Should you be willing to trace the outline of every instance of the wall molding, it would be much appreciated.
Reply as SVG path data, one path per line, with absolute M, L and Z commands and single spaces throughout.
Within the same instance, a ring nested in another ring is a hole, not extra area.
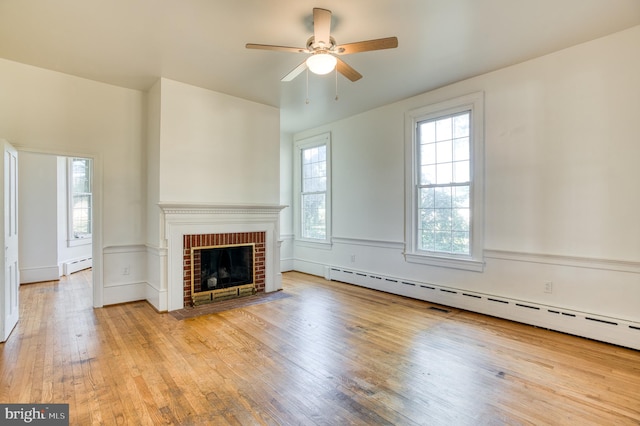
M 131 245 L 124 245 L 108 246 L 103 248 L 103 254 L 118 254 L 122 253 L 141 252 L 147 252 L 147 246 L 139 244 L 133 244 Z
M 605 259 L 558 255 L 499 250 L 484 249 L 485 258 L 531 263 L 547 264 L 561 266 L 603 270 L 621 272 L 626 272 L 640 274 L 640 262 L 623 261 L 619 260 Z
M 332 241 L 334 244 L 353 245 L 381 248 L 390 249 L 396 249 L 404 253 L 405 247 L 404 242 L 400 241 L 389 241 L 379 240 L 363 239 L 344 237 L 332 237 Z

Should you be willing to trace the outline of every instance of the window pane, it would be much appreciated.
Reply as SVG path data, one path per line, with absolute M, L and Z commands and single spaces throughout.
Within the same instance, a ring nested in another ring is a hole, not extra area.
M 320 239 L 326 239 L 326 212 L 325 193 L 321 194 L 302 194 L 302 234 L 303 238 Z
M 434 165 L 431 165 L 427 166 L 422 166 L 421 169 L 420 183 L 421 185 L 425 185 L 434 184 L 436 181 L 436 166 Z
M 453 163 L 453 182 L 458 183 L 464 183 L 470 181 L 470 166 L 469 161 L 462 161 Z
M 431 164 L 436 164 L 436 145 L 434 142 L 429 144 L 424 144 L 420 146 L 421 151 L 420 152 L 420 164 L 424 165 Z
M 419 208 L 423 209 L 428 208 L 430 209 L 435 207 L 435 188 L 420 188 L 420 204 Z
M 453 146 L 451 140 L 441 142 L 437 143 L 437 148 L 436 157 L 437 163 L 443 163 L 452 161 L 453 151 Z
M 468 160 L 470 157 L 469 138 L 461 138 L 453 140 L 453 160 L 455 161 Z
M 452 139 L 452 117 L 441 119 L 436 121 L 436 141 L 441 141 L 448 140 Z
M 452 204 L 452 188 L 448 187 L 442 188 L 435 188 L 435 208 L 451 208 Z
M 69 238 L 72 239 L 86 238 L 91 237 L 92 227 L 91 219 L 92 201 L 92 160 L 85 158 L 71 158 L 68 163 L 70 175 L 69 177 L 70 207 L 69 213 L 70 217 Z
M 452 169 L 452 163 L 445 163 L 443 164 L 438 164 L 436 167 L 436 184 L 447 184 L 453 182 Z
M 469 221 L 470 217 L 469 210 L 470 209 L 461 208 L 457 209 L 452 209 L 452 230 L 459 231 L 469 231 Z
M 468 186 L 458 186 L 453 188 L 452 201 L 452 205 L 455 207 L 466 207 L 466 208 L 470 207 L 470 198 L 469 194 L 470 194 Z
M 434 236 L 435 242 L 435 251 L 446 252 L 451 252 L 451 242 L 452 244 L 451 236 L 451 232 L 447 231 L 436 231 Z
M 457 232 L 453 231 L 452 234 L 452 253 L 461 254 L 469 254 L 469 232 Z
M 420 230 L 419 246 L 421 250 L 431 251 L 435 251 L 435 235 L 433 231 L 427 230 Z
M 426 121 L 419 124 L 419 129 L 420 143 L 423 144 L 435 142 L 435 134 L 436 130 L 435 125 L 435 121 Z
M 466 113 L 453 117 L 453 138 L 457 138 L 469 136 L 469 123 L 470 113 L 466 111 Z

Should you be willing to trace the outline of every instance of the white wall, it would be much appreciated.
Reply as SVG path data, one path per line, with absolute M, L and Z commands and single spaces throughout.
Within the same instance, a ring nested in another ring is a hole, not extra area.
M 279 112 L 276 108 L 162 78 L 161 94 L 160 167 L 160 201 L 173 202 L 251 204 L 279 204 L 279 189 Z
M 120 269 L 121 261 L 126 255 L 109 252 L 109 248 L 143 244 L 145 239 L 144 212 L 145 208 L 143 150 L 146 127 L 146 95 L 139 91 L 122 88 L 0 59 L 0 134 L 17 148 L 20 155 L 26 152 L 43 152 L 64 155 L 77 155 L 94 158 L 95 188 L 94 210 L 96 227 L 93 241 L 95 249 L 94 264 L 95 303 L 99 306 L 103 303 L 103 289 L 111 284 L 103 281 L 102 264 Z M 146 263 L 131 264 L 131 268 L 146 268 Z M 137 271 L 131 270 L 131 276 L 137 276 Z M 114 287 L 110 293 L 119 292 Z
M 640 221 L 636 220 L 640 204 L 637 125 L 640 109 L 640 56 L 636 47 L 640 44 L 640 26 L 629 30 L 471 79 L 295 135 L 298 139 L 329 131 L 332 135 L 334 244 L 332 250 L 319 250 L 296 244 L 294 268 L 323 276 L 326 266 L 383 275 L 562 308 L 631 322 L 625 333 L 640 325 Z M 485 272 L 479 273 L 405 263 L 403 256 L 404 208 L 404 114 L 411 109 L 478 91 L 485 92 Z M 401 294 L 407 291 L 388 280 L 377 288 Z M 411 291 L 413 297 L 432 299 L 428 292 Z M 544 283 L 553 281 L 553 293 L 544 293 Z M 638 347 L 640 335 L 632 334 Z
M 55 156 L 26 152 L 21 152 L 18 158 L 18 187 L 19 201 L 18 209 L 19 263 L 21 283 L 27 283 L 59 279 L 58 250 L 57 166 L 57 160 Z

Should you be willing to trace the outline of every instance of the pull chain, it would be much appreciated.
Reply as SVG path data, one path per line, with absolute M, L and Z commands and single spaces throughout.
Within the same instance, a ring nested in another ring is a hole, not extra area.
M 307 67 L 306 74 L 306 98 L 305 103 L 308 104 L 309 104 L 309 71 Z
M 338 93 L 338 77 L 337 66 L 335 69 L 335 101 L 337 101 L 339 100 Z

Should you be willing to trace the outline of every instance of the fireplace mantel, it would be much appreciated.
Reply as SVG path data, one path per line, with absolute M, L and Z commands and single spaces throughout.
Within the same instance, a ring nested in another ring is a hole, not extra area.
M 183 236 L 188 235 L 253 232 L 265 232 L 265 292 L 271 292 L 281 289 L 279 223 L 279 213 L 286 206 L 278 205 L 250 204 L 223 204 L 162 202 L 158 204 L 162 212 L 161 217 L 161 224 L 162 240 L 167 250 L 166 271 L 167 307 L 170 311 L 184 308 L 183 283 L 183 261 L 184 249 Z
M 164 214 L 188 215 L 213 214 L 219 215 L 230 214 L 274 214 L 278 215 L 281 210 L 288 206 L 282 205 L 256 204 L 226 204 L 204 203 L 186 203 L 162 202 L 158 204 Z

